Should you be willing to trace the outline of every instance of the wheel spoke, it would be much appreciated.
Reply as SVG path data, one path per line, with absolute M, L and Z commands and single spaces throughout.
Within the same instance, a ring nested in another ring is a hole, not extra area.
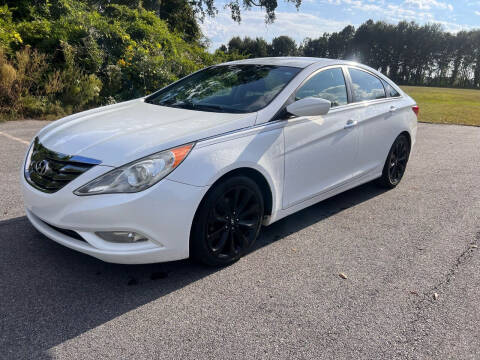
M 243 212 L 240 215 L 242 219 L 244 219 L 251 215 L 258 213 L 259 209 L 259 205 L 256 203 L 255 203 Z
M 240 240 L 242 249 L 245 250 L 249 247 L 249 241 L 248 239 L 243 232 L 239 231 L 237 231 L 236 234 L 237 236 Z
M 216 239 L 225 231 L 225 227 L 222 226 L 220 229 L 216 230 L 212 233 L 207 235 L 207 238 L 210 240 L 208 241 L 212 241 Z
M 232 230 L 229 234 L 229 254 L 233 256 L 236 255 L 237 251 L 235 245 L 234 233 Z
M 224 215 L 227 215 L 231 213 L 231 211 L 229 207 L 228 200 L 224 195 L 218 202 L 217 205 Z
M 250 201 L 253 195 L 249 192 L 247 192 L 247 194 L 241 198 L 241 201 L 239 205 L 238 203 L 237 212 L 238 214 L 242 214 L 242 213 Z
M 251 229 L 255 228 L 256 222 L 255 220 L 242 220 L 238 222 L 238 225 L 246 228 Z
M 397 165 L 395 169 L 395 180 L 398 180 L 399 178 L 400 173 L 400 169 L 398 165 Z
M 218 253 L 222 251 L 224 249 L 231 232 L 228 230 L 220 229 L 223 230 L 224 230 L 220 239 L 218 243 L 214 248 L 212 245 L 212 250 L 214 253 Z
M 214 220 L 218 222 L 225 223 L 227 222 L 227 219 L 223 216 L 219 214 L 216 208 L 214 208 L 212 213 L 212 217 Z
M 238 208 L 239 200 L 240 200 L 241 188 L 237 187 L 234 192 L 234 193 L 233 210 Z

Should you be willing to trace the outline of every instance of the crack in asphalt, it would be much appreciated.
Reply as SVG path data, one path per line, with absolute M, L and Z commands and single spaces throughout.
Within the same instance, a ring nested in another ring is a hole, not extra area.
M 411 346 L 425 337 L 429 336 L 428 327 L 422 328 L 422 325 L 427 323 L 428 318 L 431 314 L 428 310 L 438 302 L 434 294 L 442 294 L 454 279 L 456 274 L 460 267 L 468 263 L 477 251 L 480 244 L 480 230 L 475 235 L 473 240 L 469 243 L 463 252 L 459 254 L 455 261 L 448 271 L 443 277 L 441 281 L 437 282 L 433 287 L 419 294 L 419 299 L 413 301 L 414 312 L 413 313 L 413 319 L 409 323 L 406 330 L 405 341 L 398 341 L 402 344 Z
M 470 242 L 464 251 L 457 257 L 455 262 L 444 277 L 444 279 L 439 282 L 428 291 L 423 293 L 424 299 L 421 300 L 429 300 L 430 303 L 434 303 L 435 301 L 432 296 L 435 292 L 439 292 L 447 286 L 452 280 L 455 276 L 455 274 L 460 267 L 468 262 L 473 256 L 475 252 L 480 244 L 480 230 L 475 235 L 474 239 Z

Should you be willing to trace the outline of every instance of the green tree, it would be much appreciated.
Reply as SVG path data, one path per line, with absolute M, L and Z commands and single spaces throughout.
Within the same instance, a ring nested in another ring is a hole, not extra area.
M 269 52 L 271 56 L 293 56 L 297 55 L 298 49 L 295 41 L 291 38 L 287 36 L 280 36 L 273 39 L 271 45 Z
M 259 38 L 253 39 L 249 37 L 246 37 L 242 39 L 239 37 L 233 37 L 229 42 L 227 47 L 225 47 L 224 51 L 230 54 L 238 54 L 247 57 L 257 58 L 258 57 L 264 57 L 268 56 L 268 44 L 263 38 Z
M 300 52 L 305 56 L 312 57 L 328 57 L 329 34 L 325 33 L 323 36 L 317 39 L 306 38 L 303 42 L 300 48 Z
M 368 20 L 356 29 L 352 26 L 348 26 L 340 31 L 329 34 L 325 33 L 317 39 L 306 38 L 297 50 L 294 40 L 284 36 L 274 39 L 271 44 L 266 44 L 270 56 L 286 56 L 299 54 L 305 56 L 324 57 L 356 60 L 379 70 L 400 84 L 447 86 L 462 87 L 471 87 L 480 88 L 480 30 L 463 31 L 453 34 L 446 32 L 440 24 L 430 24 L 420 25 L 414 22 L 402 21 L 395 25 L 380 21 Z M 252 46 L 248 46 L 255 41 L 248 38 L 241 39 L 237 37 L 230 40 L 228 48 L 224 46 L 224 53 L 237 53 L 244 57 L 258 57 L 258 51 Z

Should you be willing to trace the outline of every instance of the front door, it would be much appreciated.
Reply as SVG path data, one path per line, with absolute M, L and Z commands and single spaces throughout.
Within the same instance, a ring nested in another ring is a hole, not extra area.
M 347 91 L 342 67 L 323 69 L 311 77 L 300 87 L 295 95 L 295 100 L 313 96 L 330 100 L 333 106 L 327 115 L 319 116 L 300 117 L 289 119 L 284 129 L 285 143 L 285 178 L 283 206 L 285 208 L 299 203 L 348 182 L 354 171 L 358 145 L 358 136 L 355 121 L 350 120 L 352 111 L 348 105 Z

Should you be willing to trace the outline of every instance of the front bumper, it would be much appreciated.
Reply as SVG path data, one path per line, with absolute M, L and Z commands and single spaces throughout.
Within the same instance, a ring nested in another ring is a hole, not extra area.
M 131 194 L 112 194 L 85 196 L 77 196 L 72 193 L 76 188 L 112 169 L 105 166 L 96 166 L 79 177 L 54 194 L 43 193 L 27 183 L 22 173 L 22 186 L 27 217 L 35 228 L 49 238 L 65 246 L 108 262 L 127 264 L 153 263 L 183 259 L 189 257 L 189 241 L 191 225 L 197 208 L 207 188 L 189 185 L 165 179 L 145 191 Z M 147 236 L 150 241 L 128 244 L 123 244 L 107 242 L 96 235 L 96 231 L 133 231 Z M 80 239 L 72 236 L 58 228 L 76 232 Z

